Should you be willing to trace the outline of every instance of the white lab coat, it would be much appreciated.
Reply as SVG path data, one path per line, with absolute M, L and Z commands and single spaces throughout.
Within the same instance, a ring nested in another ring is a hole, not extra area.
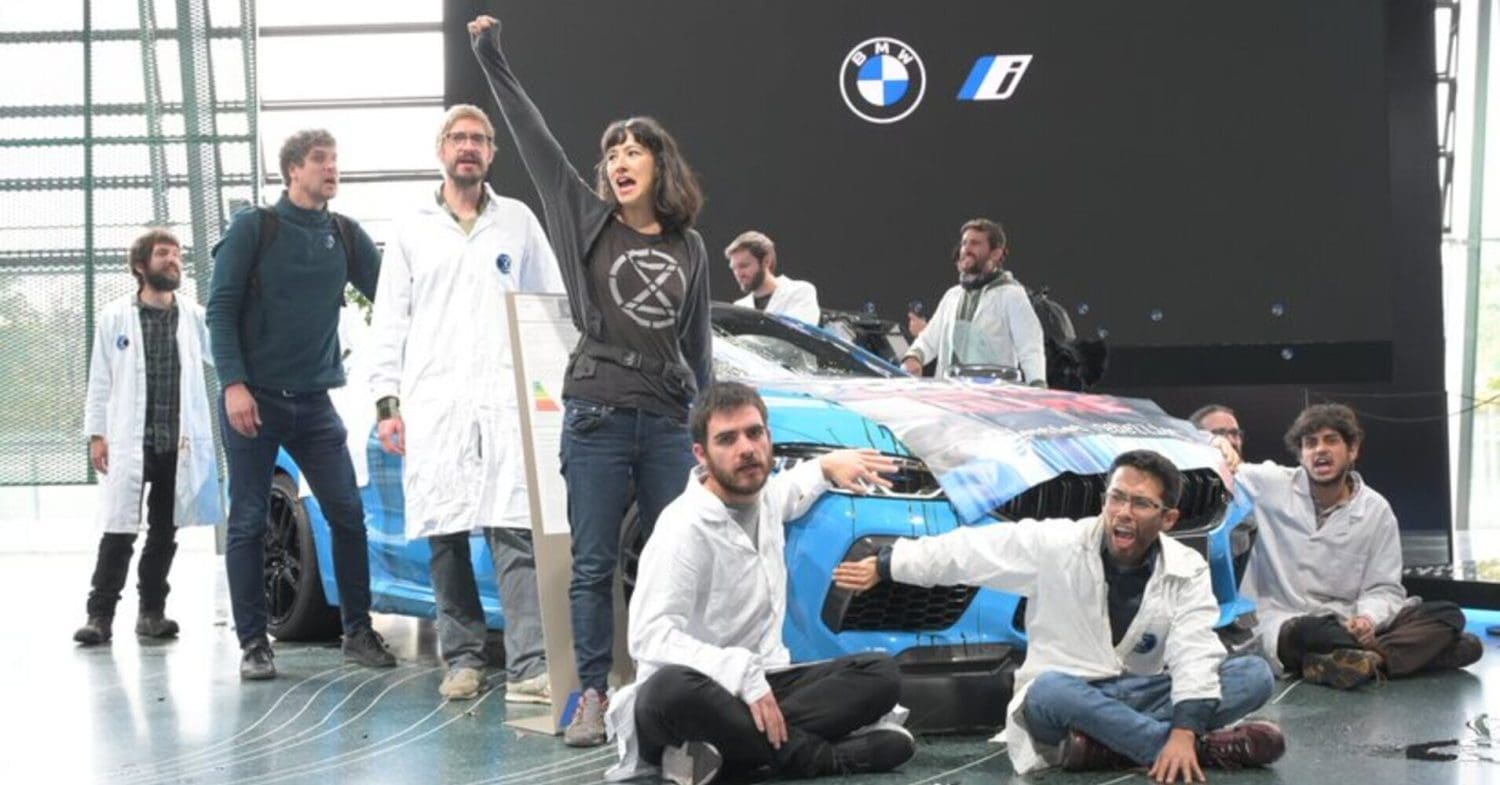
M 821 319 L 821 312 L 817 298 L 816 288 L 812 283 L 793 279 L 786 276 L 777 276 L 777 285 L 766 305 L 765 312 L 789 317 L 817 327 Z M 755 308 L 753 292 L 735 301 L 735 305 L 750 308 Z
M 955 351 L 959 351 L 958 363 L 965 365 L 995 365 L 1019 368 L 1026 383 L 1045 382 L 1046 372 L 1044 337 L 1041 325 L 1024 287 L 1016 282 L 988 287 L 981 295 L 966 336 L 961 333 L 957 312 L 964 293 L 962 286 L 956 284 L 946 292 L 923 332 L 916 338 L 908 352 L 924 365 L 937 359 L 936 377 L 945 378 L 953 364 Z M 1009 271 L 1001 274 L 1010 277 Z
M 743 528 L 731 517 L 722 500 L 702 485 L 702 469 L 694 469 L 684 493 L 664 509 L 640 558 L 636 587 L 629 608 L 628 650 L 636 663 L 636 684 L 640 684 L 665 665 L 681 665 L 699 671 L 748 704 L 771 691 L 766 672 L 790 665 L 790 654 L 782 639 L 787 593 L 784 523 L 802 516 L 828 487 L 819 461 L 808 461 L 769 479 L 759 497 L 758 543 L 752 543 Z M 609 731 L 616 741 L 621 761 L 606 774 L 607 780 L 629 779 L 655 771 L 639 759 L 634 721 L 635 684 L 622 688 L 612 697 L 606 719 Z
M 1331 513 L 1321 529 L 1316 524 L 1316 513 L 1306 470 L 1267 463 L 1241 465 L 1236 478 L 1252 500 L 1259 533 L 1242 586 L 1245 594 L 1256 601 L 1260 632 L 1266 658 L 1280 674 L 1277 646 L 1281 625 L 1294 616 L 1334 614 L 1343 622 L 1357 615 L 1366 615 L 1381 629 L 1404 607 L 1419 600 L 1407 596 L 1401 581 L 1403 564 L 1398 523 L 1386 499 L 1356 476 L 1356 491 L 1347 504 Z
M 523 203 L 489 192 L 487 205 L 469 235 L 435 199 L 396 225 L 385 248 L 370 332 L 370 388 L 375 401 L 389 395 L 399 395 L 406 436 L 404 469 L 405 533 L 408 539 L 470 531 L 483 525 L 530 529 L 529 504 L 520 447 L 506 295 L 510 291 L 561 293 L 564 289 L 555 257 L 535 216 Z
M 935 537 L 898 540 L 893 549 L 890 570 L 895 581 L 924 586 L 970 584 L 1028 596 L 1025 621 L 1030 644 L 1024 662 L 1015 675 L 1015 694 L 1007 709 L 1008 721 L 1003 732 L 1014 769 L 1022 774 L 1056 764 L 1057 748 L 1035 743 L 1026 726 L 1022 706 L 1030 683 L 1043 672 L 1055 671 L 1089 680 L 1171 672 L 1173 702 L 1221 698 L 1218 672 L 1226 652 L 1213 630 L 1219 614 L 1206 561 L 1194 551 L 1162 535 L 1159 559 L 1147 584 L 1138 613 L 1118 647 L 1112 641 L 1101 552 L 1105 528 L 1102 518 L 1077 521 L 1058 519 L 966 527 Z
M 108 445 L 109 469 L 101 478 L 97 521 L 106 533 L 136 533 L 140 527 L 144 487 L 143 466 L 147 395 L 146 366 L 139 314 L 134 293 L 110 302 L 97 317 L 89 374 L 84 427 L 85 436 L 104 436 Z M 213 365 L 203 308 L 179 292 L 176 296 L 178 315 L 176 341 L 180 364 L 179 423 L 173 517 L 176 526 L 213 525 L 224 521 L 212 425 L 212 412 L 206 390 L 204 365 Z

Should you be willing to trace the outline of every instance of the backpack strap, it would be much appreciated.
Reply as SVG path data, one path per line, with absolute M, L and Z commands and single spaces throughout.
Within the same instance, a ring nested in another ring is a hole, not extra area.
M 330 215 L 340 242 L 343 247 L 346 257 L 348 271 L 351 277 L 356 264 L 356 256 L 354 248 L 354 221 L 340 213 L 330 211 Z
M 249 288 L 259 297 L 261 287 L 258 274 L 261 258 L 265 251 L 274 241 L 279 231 L 279 217 L 273 207 L 255 206 L 259 221 L 259 228 L 254 256 L 252 256 L 249 277 Z

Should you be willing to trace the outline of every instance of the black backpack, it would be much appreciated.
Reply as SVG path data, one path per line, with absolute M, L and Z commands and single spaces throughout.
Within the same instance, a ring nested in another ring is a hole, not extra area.
M 258 272 L 262 255 L 279 233 L 279 217 L 273 207 L 258 206 L 253 209 L 258 213 L 260 222 L 257 242 L 249 274 L 249 287 L 258 297 L 260 294 L 260 284 Z M 352 220 L 339 213 L 330 211 L 330 216 L 346 256 L 347 271 L 346 277 L 351 277 L 357 263 L 354 248 L 354 225 Z
M 1037 290 L 1025 287 L 1028 297 L 1042 327 L 1048 384 L 1049 388 L 1082 392 L 1093 386 L 1102 378 L 1106 366 L 1107 348 L 1102 338 L 1080 341 L 1066 308 L 1049 297 L 1049 288 L 1044 286 Z

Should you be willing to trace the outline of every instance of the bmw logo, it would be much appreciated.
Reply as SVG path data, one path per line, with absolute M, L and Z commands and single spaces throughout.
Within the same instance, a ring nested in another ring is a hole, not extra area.
M 900 121 L 917 108 L 925 92 L 925 69 L 920 58 L 913 49 L 897 39 L 886 37 L 876 37 L 865 41 L 853 48 L 845 57 L 840 72 L 840 89 L 844 102 L 854 114 L 872 123 L 884 124 Z

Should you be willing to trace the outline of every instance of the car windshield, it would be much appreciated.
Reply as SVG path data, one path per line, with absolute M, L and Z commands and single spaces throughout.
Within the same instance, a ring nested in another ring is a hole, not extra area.
M 729 344 L 781 370 L 799 376 L 840 377 L 883 377 L 897 375 L 853 346 L 814 330 L 797 327 L 749 309 L 716 305 L 713 312 L 713 322 L 718 346 Z M 735 369 L 739 378 L 764 378 L 753 369 Z M 716 352 L 716 364 L 722 364 L 720 355 Z

